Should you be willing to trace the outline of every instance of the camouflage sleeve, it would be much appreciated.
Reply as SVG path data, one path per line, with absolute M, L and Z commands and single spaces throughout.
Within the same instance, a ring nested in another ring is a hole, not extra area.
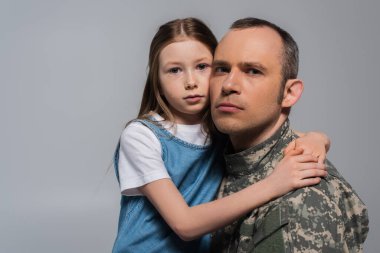
M 289 247 L 288 252 L 349 252 L 351 253 L 362 252 L 362 241 L 351 238 L 347 233 L 350 229 L 350 220 L 347 220 L 347 212 L 352 212 L 352 210 L 347 210 L 340 205 L 341 201 L 326 193 L 323 188 L 309 187 L 295 192 L 299 194 L 294 194 L 288 199 L 289 209 L 289 223 L 283 231 L 285 242 L 285 247 Z
M 297 253 L 306 252 L 346 252 L 343 250 L 344 234 L 344 226 L 339 208 L 326 196 L 321 192 L 314 188 L 304 188 L 300 194 L 292 196 L 289 200 L 289 221 L 288 225 L 284 230 L 285 246 L 290 248 L 288 252 L 293 252 Z
M 332 191 L 332 199 L 334 199 L 342 213 L 342 215 L 345 227 L 345 241 L 350 252 L 363 252 L 363 245 L 368 235 L 369 227 L 368 211 L 366 206 L 352 187 L 339 173 L 331 163 L 327 160 L 328 171 L 331 176 L 329 180 L 330 189 L 335 189 L 335 191 Z
M 338 202 L 331 198 L 329 194 L 325 194 L 322 190 L 312 187 L 301 189 L 294 192 L 285 197 L 260 208 L 260 212 L 251 216 L 252 220 L 248 218 L 244 220 L 240 227 L 240 236 L 237 252 L 274 253 L 318 253 L 322 252 L 337 253 L 347 252 L 351 253 L 362 252 L 361 244 L 353 242 L 354 246 L 347 244 L 347 224 Z

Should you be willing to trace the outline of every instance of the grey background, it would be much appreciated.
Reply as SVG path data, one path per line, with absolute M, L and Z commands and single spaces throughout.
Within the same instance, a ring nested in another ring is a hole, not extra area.
M 0 169 L 0 252 L 110 252 L 116 232 L 119 207 L 119 191 L 112 169 L 107 171 L 116 142 L 125 122 L 136 115 L 140 101 L 146 74 L 147 55 L 150 41 L 159 24 L 178 17 L 195 16 L 205 21 L 220 39 L 234 20 L 248 16 L 264 18 L 279 24 L 294 36 L 300 47 L 300 76 L 305 82 L 305 90 L 302 98 L 295 107 L 291 116 L 293 127 L 301 131 L 319 130 L 327 133 L 333 141 L 329 157 L 368 205 L 370 217 L 370 233 L 365 245 L 365 252 L 378 252 L 378 236 L 380 232 L 379 178 L 378 161 L 380 90 L 378 83 L 380 51 L 379 14 L 379 1 L 352 1 L 348 0 L 320 1 L 189 1 L 36 1 L 0 1 Z

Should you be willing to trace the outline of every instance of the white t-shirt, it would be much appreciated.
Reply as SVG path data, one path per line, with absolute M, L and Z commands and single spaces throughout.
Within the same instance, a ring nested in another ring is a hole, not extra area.
M 127 196 L 142 195 L 138 188 L 139 187 L 159 179 L 170 178 L 162 159 L 162 150 L 160 142 L 154 133 L 146 126 L 139 122 L 132 122 L 122 132 L 120 140 L 119 163 L 118 162 L 120 186 L 122 194 Z M 201 124 L 189 125 L 176 124 L 176 128 L 172 127 L 171 123 L 163 120 L 163 118 L 156 114 L 154 117 L 166 129 L 176 137 L 186 142 L 198 145 L 205 145 L 210 144 L 205 140 L 209 140 L 203 131 Z

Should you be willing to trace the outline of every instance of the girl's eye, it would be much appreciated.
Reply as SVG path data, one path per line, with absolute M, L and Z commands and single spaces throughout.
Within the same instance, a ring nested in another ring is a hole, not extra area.
M 175 67 L 171 68 L 167 71 L 170 73 L 176 74 L 180 72 L 180 68 L 178 67 Z
M 205 63 L 202 63 L 197 65 L 197 69 L 202 70 L 207 69 L 205 68 L 209 67 L 209 65 Z

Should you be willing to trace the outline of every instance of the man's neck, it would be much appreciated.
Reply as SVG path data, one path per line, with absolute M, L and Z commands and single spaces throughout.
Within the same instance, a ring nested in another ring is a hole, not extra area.
M 257 145 L 265 141 L 271 137 L 282 125 L 286 121 L 288 117 L 287 115 L 281 114 L 277 121 L 275 121 L 267 125 L 260 128 L 252 129 L 246 132 L 235 134 L 237 135 L 230 135 L 231 143 L 235 153 L 240 152 L 247 149 Z

